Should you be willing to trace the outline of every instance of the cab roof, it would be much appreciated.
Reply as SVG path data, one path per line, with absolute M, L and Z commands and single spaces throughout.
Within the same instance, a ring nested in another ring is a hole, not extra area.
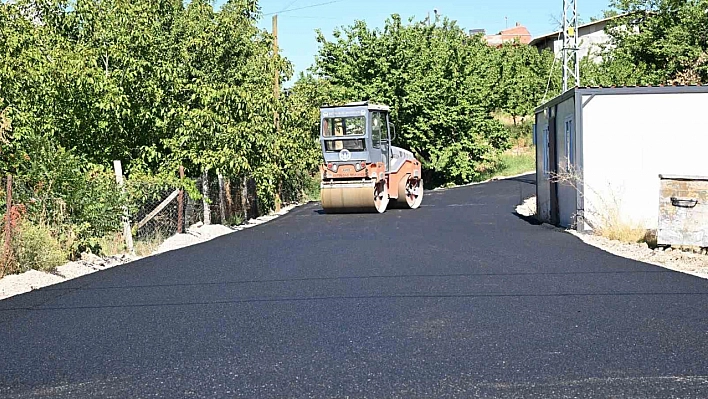
M 390 111 L 390 107 L 386 105 L 380 104 L 371 103 L 368 101 L 362 101 L 358 102 L 352 102 L 336 105 L 338 104 L 329 105 L 331 104 L 326 104 L 320 107 L 321 109 L 334 108 L 338 108 L 361 107 L 365 107 L 369 110 Z

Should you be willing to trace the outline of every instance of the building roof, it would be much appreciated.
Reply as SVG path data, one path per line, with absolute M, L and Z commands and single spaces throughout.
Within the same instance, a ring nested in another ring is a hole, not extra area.
M 529 42 L 529 45 L 533 46 L 537 44 L 550 38 L 559 38 L 563 31 L 559 30 L 558 31 L 541 36 L 535 38 Z M 586 24 L 578 25 L 578 29 L 579 31 L 584 28 L 596 25 L 603 24 L 610 20 L 624 16 L 629 14 L 622 14 L 620 15 L 614 16 L 594 21 Z
M 671 85 L 652 85 L 630 86 L 583 86 L 571 88 L 565 92 L 537 107 L 533 112 L 537 114 L 552 106 L 560 103 L 576 95 L 612 95 L 645 94 L 705 93 L 708 93 L 708 85 L 694 84 L 685 85 L 677 84 Z
M 511 28 L 505 29 L 501 31 L 495 35 L 489 35 L 483 36 L 489 45 L 500 45 L 506 42 L 512 41 L 518 37 L 520 44 L 527 44 L 531 41 L 532 37 L 528 29 L 517 22 L 515 26 Z

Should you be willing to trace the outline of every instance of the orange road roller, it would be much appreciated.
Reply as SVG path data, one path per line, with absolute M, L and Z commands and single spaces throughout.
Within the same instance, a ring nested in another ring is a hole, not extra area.
M 320 108 L 320 140 L 324 161 L 321 167 L 321 205 L 326 213 L 376 212 L 383 213 L 389 207 L 415 209 L 419 207 L 423 198 L 423 182 L 420 163 L 411 152 L 392 145 L 392 140 L 395 136 L 395 127 L 389 120 L 390 107 L 362 101 L 335 106 L 324 106 Z

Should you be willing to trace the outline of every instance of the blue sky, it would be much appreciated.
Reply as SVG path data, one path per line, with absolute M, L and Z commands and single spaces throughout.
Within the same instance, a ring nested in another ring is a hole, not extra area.
M 527 27 L 533 37 L 539 36 L 554 31 L 553 17 L 560 19 L 562 12 L 562 0 L 365 0 L 261 0 L 259 4 L 264 14 L 278 13 L 279 43 L 281 54 L 293 62 L 296 73 L 304 70 L 312 64 L 318 49 L 315 32 L 318 27 L 329 38 L 334 28 L 352 24 L 357 19 L 364 20 L 369 27 L 381 27 L 389 16 L 394 13 L 400 14 L 405 22 L 410 15 L 420 20 L 437 8 L 440 14 L 454 20 L 465 29 L 485 29 L 488 34 L 493 34 L 518 22 Z M 578 11 L 582 21 L 588 21 L 590 17 L 599 16 L 603 10 L 608 8 L 609 0 L 578 0 Z M 271 31 L 272 15 L 266 15 L 259 22 L 259 27 Z M 221 6 L 225 0 L 215 0 L 215 7 Z M 310 6 L 328 2 L 332 3 L 313 7 Z

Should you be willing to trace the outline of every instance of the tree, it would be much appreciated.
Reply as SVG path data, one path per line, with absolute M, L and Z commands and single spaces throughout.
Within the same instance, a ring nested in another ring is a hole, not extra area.
M 610 84 L 623 85 L 646 84 L 691 84 L 708 82 L 708 0 L 613 0 L 611 5 L 621 16 L 610 21 L 606 29 L 611 38 L 610 44 L 602 53 L 604 60 L 600 65 L 586 65 L 585 80 L 588 84 Z
M 490 115 L 496 104 L 492 94 L 497 80 L 497 65 L 493 56 L 494 50 L 477 37 L 471 37 L 447 17 L 431 25 L 411 20 L 404 26 L 399 16 L 394 14 L 386 22 L 383 30 L 369 29 L 363 21 L 356 21 L 353 25 L 334 31 L 334 41 L 329 41 L 318 31 L 318 41 L 321 45 L 313 70 L 318 78 L 325 80 L 339 91 L 348 100 L 370 100 L 389 104 L 392 108 L 391 116 L 397 128 L 399 145 L 411 150 L 423 164 L 425 177 L 431 183 L 460 183 L 472 180 L 498 164 L 500 152 L 508 147 L 508 132 Z
M 496 99 L 496 108 L 511 115 L 516 125 L 518 117 L 524 117 L 532 114 L 535 107 L 539 105 L 549 84 L 549 72 L 553 63 L 553 54 L 548 51 L 540 52 L 535 47 L 521 45 L 516 41 L 503 44 L 494 54 L 498 69 L 498 76 L 496 84 L 489 90 Z M 557 84 L 553 88 L 557 90 Z

